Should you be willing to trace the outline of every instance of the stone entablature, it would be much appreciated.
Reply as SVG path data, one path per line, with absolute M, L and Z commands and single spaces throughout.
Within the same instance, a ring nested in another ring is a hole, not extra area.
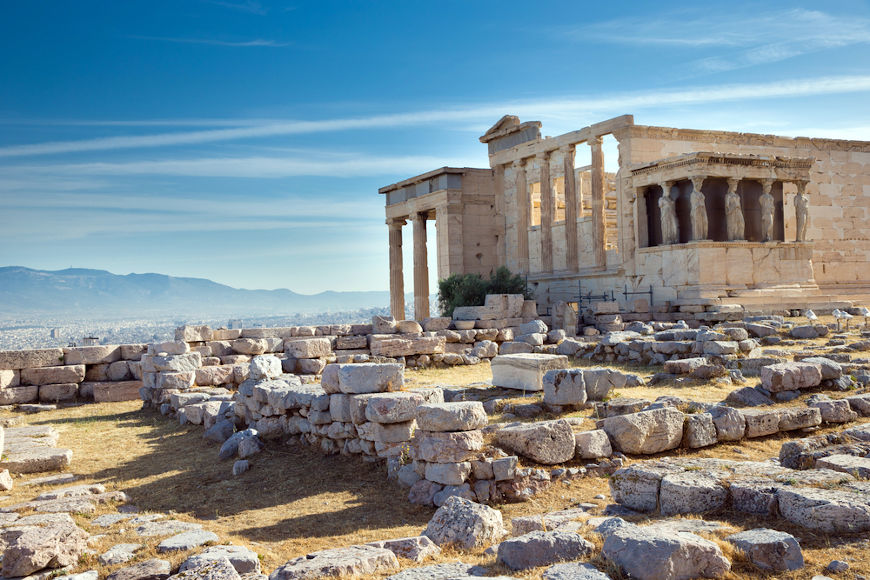
M 660 183 L 664 180 L 688 179 L 693 176 L 722 177 L 736 177 L 742 179 L 772 179 L 784 181 L 809 181 L 809 173 L 814 161 L 813 157 L 801 158 L 790 158 L 775 156 L 763 156 L 748 154 L 729 154 L 709 152 L 695 152 L 644 164 L 631 170 L 633 185 L 639 187 Z

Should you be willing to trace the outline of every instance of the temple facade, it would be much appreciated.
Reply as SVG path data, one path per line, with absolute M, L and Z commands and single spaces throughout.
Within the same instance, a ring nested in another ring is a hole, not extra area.
M 379 189 L 385 196 L 390 245 L 390 284 L 393 316 L 404 318 L 404 274 L 402 270 L 402 227 L 410 221 L 413 232 L 415 319 L 430 315 L 425 220 L 436 220 L 438 277 L 471 272 L 485 275 L 501 264 L 526 276 L 541 308 L 609 296 L 629 312 L 664 312 L 685 304 L 741 304 L 749 308 L 808 308 L 870 297 L 870 235 L 866 226 L 870 207 L 870 142 L 806 138 L 635 125 L 628 114 L 554 137 L 541 137 L 541 124 L 506 115 L 479 139 L 489 148 L 490 169 L 443 168 Z M 606 173 L 602 141 L 610 135 L 617 142 L 617 172 Z M 580 166 L 574 161 L 582 155 L 590 164 Z

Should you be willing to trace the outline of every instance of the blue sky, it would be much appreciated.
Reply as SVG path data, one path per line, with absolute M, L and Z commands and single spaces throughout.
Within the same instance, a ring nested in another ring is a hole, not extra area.
M 443 165 L 487 167 L 486 148 L 476 139 L 506 112 L 544 122 L 543 134 L 554 135 L 628 112 L 641 124 L 870 140 L 870 8 L 866 2 L 667 3 L 617 2 L 595 6 L 578 2 L 376 2 L 201 0 L 43 1 L 0 4 L 0 264 L 59 270 L 69 266 L 202 277 L 243 288 L 288 288 L 302 292 L 387 289 L 387 233 L 379 187 Z M 410 228 L 406 228 L 406 288 L 411 290 Z

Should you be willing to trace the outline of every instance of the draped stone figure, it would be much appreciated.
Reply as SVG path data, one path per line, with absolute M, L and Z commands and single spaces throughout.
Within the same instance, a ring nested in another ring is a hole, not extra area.
M 663 192 L 659 201 L 659 205 L 661 216 L 662 244 L 667 245 L 678 243 L 678 224 L 676 214 L 675 204 L 670 194 L 671 184 L 668 182 L 662 186 Z
M 775 207 L 774 199 L 770 192 L 773 181 L 767 179 L 762 182 L 763 192 L 759 199 L 761 211 L 762 242 L 767 242 L 772 241 L 774 236 L 773 228 L 774 224 Z
M 739 180 L 734 178 L 727 179 L 728 189 L 725 199 L 726 227 L 727 233 L 727 239 L 731 241 L 745 240 L 745 221 L 740 198 L 736 191 Z
M 794 201 L 796 221 L 796 241 L 800 242 L 807 241 L 808 211 L 808 199 L 805 193 L 806 182 L 801 181 L 797 183 L 798 191 Z
M 691 179 L 693 186 L 693 190 L 690 197 L 692 234 L 692 240 L 705 240 L 708 236 L 708 224 L 705 197 L 700 188 L 705 177 L 694 177 Z

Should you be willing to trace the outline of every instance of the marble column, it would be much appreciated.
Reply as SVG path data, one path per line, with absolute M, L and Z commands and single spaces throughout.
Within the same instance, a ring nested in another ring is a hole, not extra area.
M 406 223 L 404 219 L 392 219 L 387 221 L 389 232 L 389 264 L 390 286 L 390 300 L 391 314 L 395 320 L 405 320 L 404 284 L 402 240 L 402 226 Z
M 579 271 L 578 224 L 577 224 L 579 204 L 575 176 L 575 147 L 573 144 L 561 150 L 563 154 L 564 187 L 565 207 L 566 268 L 566 269 L 574 272 Z
M 427 250 L 426 219 L 425 213 L 418 213 L 412 216 L 414 248 L 413 258 L 414 270 L 414 297 L 415 319 L 421 322 L 430 316 L 429 305 L 429 279 Z
M 692 235 L 691 239 L 696 241 L 708 239 L 708 223 L 705 197 L 701 189 L 705 176 L 694 176 L 690 178 L 693 188 L 690 198 Z
M 553 259 L 552 226 L 554 218 L 554 198 L 552 185 L 550 177 L 550 152 L 545 152 L 537 155 L 540 171 L 541 215 L 540 231 L 542 272 L 553 272 Z
M 737 178 L 727 178 L 727 183 L 728 189 L 725 198 L 725 208 L 726 230 L 727 240 L 732 241 L 740 241 L 745 240 L 745 220 L 740 196 L 737 193 L 737 188 L 740 180 Z
M 521 159 L 512 163 L 515 179 L 515 197 L 517 208 L 517 222 L 516 226 L 517 234 L 517 264 L 519 273 L 525 274 L 529 273 L 529 235 L 530 213 L 530 203 L 525 164 L 525 160 Z
M 774 236 L 775 203 L 771 191 L 774 179 L 761 179 L 762 189 L 762 194 L 759 199 L 761 219 L 761 227 L 762 241 L 765 242 L 773 241 Z
M 589 143 L 591 150 L 591 206 L 593 233 L 593 253 L 595 266 L 599 268 L 606 268 L 605 235 L 605 186 L 604 163 L 602 148 L 602 139 L 600 136 L 590 139 Z
M 796 224 L 796 242 L 802 242 L 807 241 L 807 235 L 809 202 L 805 192 L 806 190 L 807 181 L 796 181 L 797 193 L 794 200 Z

